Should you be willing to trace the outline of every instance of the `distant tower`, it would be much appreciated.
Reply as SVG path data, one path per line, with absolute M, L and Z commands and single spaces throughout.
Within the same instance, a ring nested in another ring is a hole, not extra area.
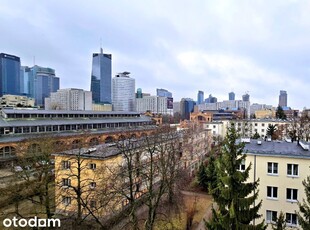
M 136 94 L 136 98 L 142 98 L 143 97 L 142 90 L 141 88 L 138 88 Z
M 112 73 L 111 75 L 112 69 L 111 65 L 112 59 L 112 55 L 110 54 L 104 54 L 102 48 L 101 48 L 99 53 L 94 53 L 93 56 L 92 63 L 91 84 L 91 89 L 93 101 L 96 103 L 104 103 L 111 104 L 112 102 L 112 92 L 111 94 L 112 86 Z
M 202 91 L 198 91 L 197 99 L 197 103 L 199 104 L 203 104 L 204 102 L 204 92 Z
M 235 99 L 235 93 L 234 92 L 230 92 L 229 95 L 229 99 L 230 101 L 234 101 Z
M 242 95 L 242 100 L 246 102 L 249 102 L 250 100 L 250 96 L 247 92 L 246 94 Z
M 157 95 L 157 96 L 164 97 L 172 97 L 172 93 L 165 89 L 156 89 Z
M 283 107 L 287 107 L 287 92 L 283 90 L 280 90 L 279 101 L 279 106 Z
M 188 98 L 182 98 L 180 103 L 180 107 L 181 119 L 185 120 L 189 120 L 190 118 L 190 112 L 191 114 L 194 110 L 194 106 L 197 104 L 192 100 L 194 99 Z
M 0 96 L 7 94 L 18 95 L 22 94 L 21 93 L 21 89 L 20 84 L 21 84 L 20 73 L 21 69 L 20 71 L 21 66 L 19 57 L 3 53 L 0 53 Z
M 135 79 L 129 77 L 130 72 L 124 72 L 122 73 L 118 73 L 113 79 L 113 111 L 135 111 Z

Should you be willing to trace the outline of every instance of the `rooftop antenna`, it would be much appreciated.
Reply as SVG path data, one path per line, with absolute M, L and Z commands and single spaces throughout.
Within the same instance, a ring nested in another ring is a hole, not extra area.
M 103 53 L 102 44 L 102 38 L 100 38 L 100 53 L 102 54 Z

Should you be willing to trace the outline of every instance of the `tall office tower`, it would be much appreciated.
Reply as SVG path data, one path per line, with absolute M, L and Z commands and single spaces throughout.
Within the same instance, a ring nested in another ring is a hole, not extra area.
M 35 99 L 35 104 L 42 107 L 44 106 L 45 98 L 50 96 L 51 92 L 56 92 L 59 88 L 59 78 L 55 76 L 55 70 L 50 68 L 42 67 L 36 65 L 31 68 L 32 76 L 34 80 L 33 85 L 34 85 L 33 90 L 33 92 L 30 91 L 30 96 L 34 95 L 33 96 Z
M 157 95 L 157 96 L 164 97 L 168 97 L 172 98 L 172 93 L 165 89 L 156 89 Z
M 287 107 L 287 92 L 283 90 L 280 90 L 279 101 L 279 106 L 283 107 Z
M 92 110 L 92 95 L 90 91 L 85 91 L 81 89 L 71 88 L 67 89 L 61 89 L 56 92 L 52 92 L 49 98 L 45 98 L 45 110 Z
M 197 103 L 199 104 L 203 104 L 204 102 L 204 92 L 202 91 L 198 91 L 197 99 Z
M 20 63 L 20 59 L 19 57 L 3 53 L 0 53 L 0 96 L 7 94 L 17 95 L 21 95 L 20 88 L 20 67 L 21 67 Z
M 129 77 L 130 72 L 124 72 L 122 73 L 118 73 L 113 79 L 113 84 L 112 82 L 113 88 L 112 92 L 113 98 L 112 102 L 113 106 L 113 111 L 135 111 L 135 79 Z
M 194 99 L 188 98 L 182 98 L 180 103 L 180 107 L 181 119 L 184 120 L 184 119 L 189 120 L 190 118 L 190 112 L 191 114 L 194 110 L 194 106 L 197 104 L 192 100 Z
M 137 89 L 136 98 L 142 98 L 143 96 L 142 89 L 140 88 Z
M 32 69 L 27 66 L 21 66 L 20 71 L 20 91 L 22 95 L 25 95 L 29 97 L 34 96 L 29 92 L 34 92 L 34 88 L 33 90 L 34 84 L 33 75 L 31 70 Z
M 250 101 L 250 96 L 247 92 L 246 94 L 242 95 L 242 100 L 244 101 L 248 101 L 246 102 Z
M 229 99 L 230 101 L 235 100 L 235 93 L 234 92 L 230 92 L 229 95 Z
M 102 103 L 111 104 L 112 102 L 111 84 L 112 80 L 111 69 L 112 55 L 110 54 L 104 54 L 102 48 L 101 48 L 99 53 L 94 53 L 93 56 L 92 63 L 91 84 L 91 89 L 93 101 L 96 103 Z
M 217 102 L 217 98 L 212 96 L 212 94 L 210 94 L 208 98 L 205 99 L 205 103 L 216 103 Z

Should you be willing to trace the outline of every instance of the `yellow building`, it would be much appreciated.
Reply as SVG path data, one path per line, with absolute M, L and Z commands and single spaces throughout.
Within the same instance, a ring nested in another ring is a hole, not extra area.
M 249 181 L 253 181 L 259 179 L 259 196 L 257 200 L 262 200 L 262 206 L 259 212 L 262 216 L 258 223 L 259 223 L 263 218 L 268 225 L 268 229 L 271 229 L 271 224 L 279 215 L 281 210 L 283 212 L 287 222 L 287 227 L 296 229 L 300 229 L 298 222 L 296 213 L 299 209 L 297 202 L 305 198 L 304 186 L 302 185 L 302 181 L 306 179 L 306 177 L 310 175 L 310 157 L 309 146 L 304 144 L 298 145 L 294 143 L 274 141 L 275 142 L 267 141 L 258 142 L 256 141 L 252 141 L 246 144 L 244 149 L 247 155 L 245 166 L 240 168 L 243 169 L 251 163 L 252 164 L 249 177 Z
M 6 94 L 8 95 L 2 95 L 4 96 L 0 97 L 0 107 L 34 107 L 35 100 L 33 99 L 35 98 L 30 98 L 26 96 L 12 95 Z
M 92 106 L 92 110 L 95 111 L 112 111 L 112 104 L 97 104 L 93 103 Z
M 275 118 L 276 116 L 276 111 L 274 110 L 270 110 L 266 109 L 268 110 L 259 110 L 255 111 L 255 117 L 256 119 Z

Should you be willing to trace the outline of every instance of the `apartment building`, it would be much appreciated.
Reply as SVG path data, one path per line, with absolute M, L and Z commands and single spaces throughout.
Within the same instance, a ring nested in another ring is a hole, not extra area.
M 272 229 L 271 225 L 279 215 L 281 211 L 285 214 L 288 229 L 301 229 L 298 223 L 297 214 L 296 214 L 299 210 L 297 202 L 301 201 L 305 198 L 304 187 L 302 183 L 310 173 L 310 158 L 309 145 L 304 143 L 299 144 L 283 141 L 264 141 L 258 142 L 253 140 L 245 145 L 244 151 L 247 157 L 243 167 L 240 169 L 244 169 L 252 163 L 248 181 L 254 181 L 259 179 L 259 195 L 257 201 L 262 200 L 262 206 L 258 213 L 263 216 L 257 221 L 260 222 L 263 218 L 268 225 L 268 229 Z

